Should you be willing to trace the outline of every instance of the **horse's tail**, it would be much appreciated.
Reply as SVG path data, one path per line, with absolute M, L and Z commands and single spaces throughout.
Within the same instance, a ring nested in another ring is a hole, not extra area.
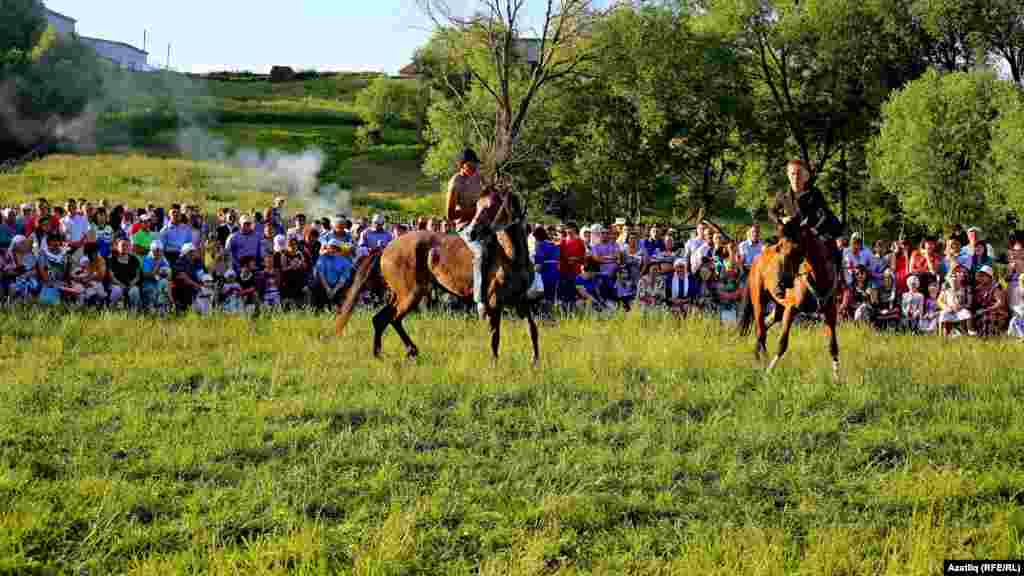
M 754 318 L 754 306 L 752 292 L 754 288 L 753 283 L 752 270 L 746 286 L 743 290 L 740 306 L 740 318 L 738 324 L 738 330 L 740 335 L 745 337 L 750 334 Z
M 343 331 L 349 320 L 363 286 L 373 273 L 380 273 L 380 263 L 381 253 L 378 252 L 363 259 L 358 268 L 351 284 L 349 287 L 344 301 L 337 313 L 336 328 L 336 332 L 338 336 L 342 335 Z

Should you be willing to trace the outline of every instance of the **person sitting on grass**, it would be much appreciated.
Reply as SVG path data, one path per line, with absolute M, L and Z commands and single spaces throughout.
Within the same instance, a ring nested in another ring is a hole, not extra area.
M 216 294 L 216 284 L 212 275 L 205 272 L 200 276 L 201 286 L 197 292 L 193 305 L 193 310 L 198 314 L 202 316 L 207 316 L 212 313 Z
M 148 308 L 157 304 L 160 297 L 167 290 L 162 284 L 166 282 L 165 278 L 169 277 L 170 265 L 164 256 L 162 242 L 158 240 L 152 240 L 149 245 L 149 254 L 142 260 L 142 276 L 141 295 L 143 308 Z
M 593 310 L 604 310 L 609 308 L 609 304 L 604 300 L 601 297 L 596 278 L 600 270 L 600 264 L 595 260 L 588 258 L 583 267 L 582 271 L 577 277 L 575 282 L 576 292 L 578 300 L 590 305 Z
M 664 300 L 671 311 L 679 316 L 686 316 L 696 304 L 702 295 L 702 285 L 698 278 L 689 273 L 689 264 L 687 258 L 677 258 L 673 263 L 673 273 L 666 283 Z
M 978 271 L 975 277 L 975 285 L 972 299 L 975 322 L 975 328 L 980 336 L 987 337 L 1003 334 L 1007 330 L 1008 314 L 1008 308 L 1005 293 L 994 280 L 993 269 L 989 266 L 983 266 Z
M 873 320 L 875 327 L 880 330 L 886 330 L 894 328 L 899 325 L 901 312 L 901 304 L 899 293 L 896 288 L 894 274 L 883 274 L 883 287 L 876 291 L 877 296 L 875 302 L 875 312 Z M 909 279 L 915 276 L 911 275 L 906 278 L 909 285 Z
M 344 290 L 353 274 L 353 266 L 350 259 L 342 255 L 343 244 L 338 239 L 333 239 L 327 245 L 327 252 L 319 257 L 315 269 L 316 288 L 315 295 L 315 301 L 317 308 L 321 309 L 331 306 L 337 306 L 341 304 L 344 296 Z
M 908 292 L 903 295 L 901 305 L 903 328 L 911 332 L 919 332 L 925 311 L 925 299 L 924 295 L 921 291 L 921 284 L 920 279 L 916 276 L 912 276 L 908 278 Z
M 976 335 L 973 324 L 973 316 L 971 312 L 971 292 L 967 284 L 967 269 L 958 263 L 948 276 L 946 281 L 946 285 L 940 295 L 939 304 L 941 312 L 939 320 L 943 336 L 961 336 L 961 328 L 966 328 L 970 335 Z
M 242 312 L 243 304 L 241 294 L 241 287 L 237 280 L 237 275 L 235 271 L 229 268 L 224 275 L 224 282 L 221 288 L 220 300 L 220 304 L 225 312 L 231 314 L 237 314 Z
M 70 272 L 69 257 L 63 235 L 59 232 L 49 232 L 46 236 L 46 240 L 41 250 L 40 257 L 42 261 L 42 265 L 40 278 L 42 286 L 40 292 L 39 300 L 42 304 L 55 305 L 60 303 L 62 290 L 66 288 Z
M 191 242 L 187 242 L 181 246 L 179 257 L 174 266 L 174 274 L 171 286 L 176 313 L 185 313 L 191 309 L 194 300 L 202 287 L 201 276 L 205 274 L 202 259 L 202 253 Z
M 935 334 L 938 330 L 941 311 L 939 307 L 939 300 L 941 289 L 940 285 L 936 282 L 928 286 L 928 295 L 925 301 L 925 305 L 923 314 L 918 326 L 919 333 L 924 334 Z
M 1024 340 L 1024 275 L 1018 275 L 1009 281 L 1007 291 L 1007 301 L 1009 311 L 1012 315 L 1008 323 L 1007 335 L 1015 338 Z
M 110 275 L 110 300 L 113 305 L 121 305 L 125 297 L 129 305 L 134 308 L 138 306 L 140 301 L 141 265 L 137 257 L 133 254 L 130 242 L 124 238 L 116 242 L 109 267 Z
M 736 258 L 732 257 L 730 249 L 730 256 L 719 261 L 716 275 L 717 279 L 713 284 L 713 298 L 717 306 L 720 320 L 724 322 L 737 322 L 738 305 L 743 293 L 738 262 Z
M 245 256 L 240 261 L 240 270 L 238 275 L 238 279 L 240 287 L 240 294 L 243 304 L 243 311 L 247 314 L 255 314 L 259 312 L 262 297 L 263 277 L 259 269 L 260 263 L 255 256 Z
M 840 317 L 844 320 L 858 322 L 869 321 L 872 315 L 871 302 L 871 292 L 876 289 L 871 287 L 867 267 L 859 266 L 854 270 L 853 282 L 844 289 L 839 309 Z

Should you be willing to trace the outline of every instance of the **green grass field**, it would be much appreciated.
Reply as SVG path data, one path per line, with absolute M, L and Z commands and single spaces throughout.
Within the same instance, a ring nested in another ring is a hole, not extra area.
M 506 322 L 502 360 L 490 366 L 485 326 L 458 316 L 414 315 L 405 324 L 423 352 L 418 362 L 405 361 L 396 335 L 388 333 L 383 361 L 371 360 L 369 313 L 358 313 L 342 340 L 333 336 L 331 317 L 296 314 L 251 320 L 231 317 L 168 319 L 14 310 L 0 316 L 0 574 L 652 574 L 926 575 L 939 573 L 942 558 L 1019 558 L 1024 555 L 1024 386 L 1020 343 L 882 336 L 853 327 L 841 328 L 845 382 L 834 384 L 819 331 L 800 329 L 778 373 L 766 377 L 752 359 L 752 345 L 715 323 L 666 317 L 579 318 L 541 327 L 542 369 L 531 371 L 524 323 Z M 214 133 L 230 146 L 298 152 L 315 146 L 329 154 L 321 178 L 352 189 L 356 213 L 440 214 L 439 183 L 422 178 L 414 130 L 386 129 L 381 144 L 356 153 L 353 93 L 366 78 L 345 77 L 279 85 L 256 82 L 210 83 L 204 96 Z M 277 193 L 236 168 L 174 157 L 175 118 L 126 114 L 101 130 L 100 153 L 50 156 L 0 178 L 1 202 L 80 197 L 129 204 L 188 202 L 206 207 L 264 208 Z
M 1018 343 L 885 337 L 853 328 L 841 329 L 845 383 L 833 384 L 819 331 L 800 330 L 779 373 L 765 377 L 752 360 L 751 345 L 714 323 L 639 316 L 608 320 L 579 319 L 541 328 L 543 366 L 537 372 L 528 368 L 528 340 L 523 322 L 505 323 L 504 356 L 494 368 L 488 364 L 485 325 L 458 317 L 414 315 L 406 325 L 424 354 L 408 363 L 393 332 L 385 341 L 385 359 L 369 359 L 369 317 L 359 314 L 340 341 L 331 335 L 331 318 L 299 315 L 264 318 L 149 320 L 120 316 L 49 316 L 25 312 L 0 315 L 0 531 L 0 573 L 128 573 L 577 574 L 699 574 L 936 575 L 944 558 L 1019 558 L 1024 552 L 1024 399 Z

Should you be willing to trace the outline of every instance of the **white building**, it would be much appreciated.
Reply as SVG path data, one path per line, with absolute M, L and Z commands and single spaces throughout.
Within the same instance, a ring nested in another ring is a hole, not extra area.
M 143 71 L 152 69 L 147 64 L 148 53 L 126 43 L 82 36 L 78 38 L 93 48 L 99 56 L 117 65 L 130 70 Z M 63 36 L 77 35 L 75 19 L 46 8 L 45 10 L 48 23 L 53 27 L 58 35 Z
M 49 8 L 45 10 L 48 23 L 53 26 L 57 34 L 63 36 L 71 35 L 75 34 L 75 29 L 76 21 L 75 19 L 51 10 Z
M 92 47 L 100 57 L 104 58 L 124 68 L 137 71 L 145 71 L 150 69 L 147 62 L 148 53 L 126 43 L 82 36 L 81 40 Z

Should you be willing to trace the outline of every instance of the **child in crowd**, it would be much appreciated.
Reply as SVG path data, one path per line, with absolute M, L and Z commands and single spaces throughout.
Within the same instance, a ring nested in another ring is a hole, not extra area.
M 1018 339 L 1024 339 L 1024 280 L 1019 272 L 1016 276 L 1009 281 L 1007 289 L 1007 299 L 1009 310 L 1011 315 L 1007 334 Z
M 82 256 L 78 263 L 79 265 L 71 271 L 67 285 L 63 291 L 67 298 L 79 305 L 87 305 L 94 292 L 92 288 L 93 283 L 88 269 L 89 261 L 88 257 Z
M 940 295 L 939 304 L 941 310 L 940 319 L 943 336 L 960 336 L 960 327 L 966 327 L 971 335 L 975 335 L 972 323 L 973 317 L 970 310 L 971 306 L 971 291 L 967 283 L 967 269 L 958 263 L 948 276 L 945 287 Z
M 203 273 L 200 278 L 202 286 L 197 293 L 193 304 L 193 308 L 196 313 L 203 316 L 207 316 L 211 314 L 216 293 L 216 285 L 213 277 L 207 273 Z
M 928 296 L 925 301 L 924 311 L 919 326 L 919 332 L 925 334 L 934 334 L 938 329 L 941 311 L 939 307 L 940 287 L 939 282 L 934 282 L 928 285 Z
M 255 257 L 251 256 L 240 258 L 240 265 L 239 280 L 240 290 L 239 294 L 242 299 L 243 305 L 243 311 L 248 314 L 254 313 L 259 306 L 260 300 L 260 291 L 259 289 L 262 279 L 259 274 L 258 267 L 258 263 Z
M 903 295 L 901 304 L 902 312 L 902 322 L 904 328 L 912 332 L 916 332 L 920 331 L 925 311 L 925 298 L 920 289 L 920 279 L 916 276 L 909 276 L 907 282 L 909 291 Z
M 225 312 L 235 314 L 242 312 L 243 304 L 241 293 L 241 285 L 237 282 L 236 273 L 229 267 L 224 273 L 224 282 L 221 288 L 221 294 L 220 298 L 222 306 Z
M 172 308 L 174 303 L 171 291 L 171 269 L 168 267 L 161 267 L 158 272 L 157 285 L 154 303 L 154 311 L 162 314 L 169 312 Z
M 263 305 L 272 308 L 279 308 L 281 305 L 280 291 L 277 280 L 278 273 L 274 265 L 274 257 L 271 253 L 264 257 L 264 263 L 265 269 L 263 283 Z M 277 238 L 284 239 L 283 235 Z
M 636 296 L 636 286 L 628 269 L 620 266 L 616 273 L 614 288 L 617 300 L 626 311 L 629 311 Z
M 640 307 L 644 309 L 650 309 L 656 307 L 659 303 L 664 293 L 664 284 L 662 283 L 661 290 L 658 292 L 657 283 L 657 278 L 660 274 L 660 266 L 656 264 L 650 266 L 649 271 L 641 276 L 637 288 L 637 301 Z
M 210 263 L 210 272 L 216 281 L 223 281 L 226 271 L 231 268 L 229 258 L 229 254 L 219 242 L 208 242 L 208 255 Z

